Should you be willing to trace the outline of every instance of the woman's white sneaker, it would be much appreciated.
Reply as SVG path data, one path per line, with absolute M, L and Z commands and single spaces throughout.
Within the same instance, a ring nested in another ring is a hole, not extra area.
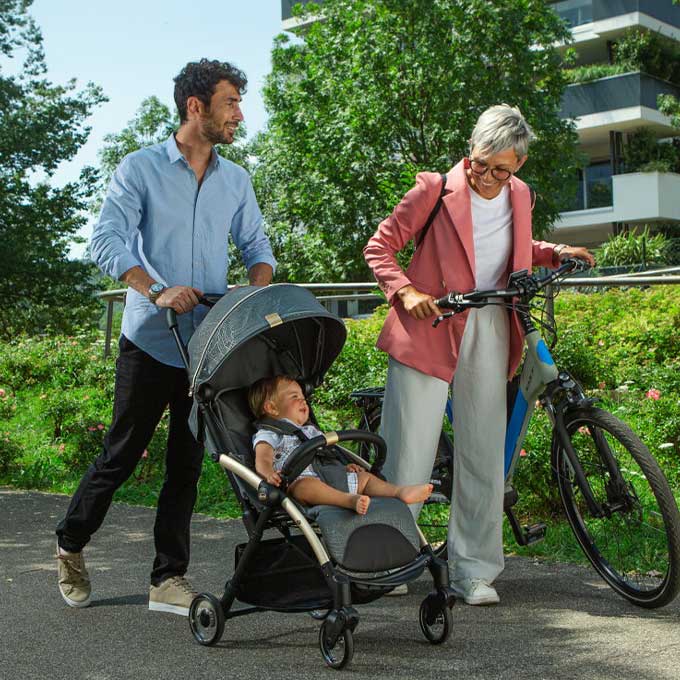
M 470 605 L 487 605 L 499 603 L 500 599 L 495 589 L 489 583 L 482 579 L 470 578 L 457 580 L 451 583 L 451 586 L 458 597 L 462 598 L 464 602 Z

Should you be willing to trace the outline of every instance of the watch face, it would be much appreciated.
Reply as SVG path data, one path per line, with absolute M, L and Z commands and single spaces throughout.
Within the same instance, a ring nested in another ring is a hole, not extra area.
M 158 295 L 163 291 L 165 287 L 164 284 L 160 283 L 155 283 L 151 285 L 149 290 L 153 294 Z

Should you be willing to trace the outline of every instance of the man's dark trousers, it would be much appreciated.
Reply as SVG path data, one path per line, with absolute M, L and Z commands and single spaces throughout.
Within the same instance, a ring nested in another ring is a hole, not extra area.
M 170 417 L 165 480 L 159 497 L 154 532 L 156 553 L 150 582 L 156 586 L 168 577 L 184 574 L 188 568 L 190 553 L 190 522 L 197 494 L 197 483 L 200 476 L 203 450 L 191 433 L 188 422 L 192 401 L 188 394 L 187 371 L 158 362 L 122 335 L 119 343 L 120 351 L 116 366 L 116 378 L 112 424 L 105 437 L 103 451 L 86 472 L 70 504 L 65 518 L 57 527 L 59 545 L 67 551 L 76 552 L 82 549 L 102 524 L 116 490 L 129 478 L 149 443 L 165 409 L 169 405 Z

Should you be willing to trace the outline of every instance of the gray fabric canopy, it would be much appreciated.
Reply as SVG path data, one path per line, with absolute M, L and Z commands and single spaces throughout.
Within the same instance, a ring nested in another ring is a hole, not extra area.
M 275 373 L 287 373 L 299 378 L 319 382 L 341 350 L 346 337 L 346 330 L 343 322 L 324 308 L 308 290 L 291 284 L 277 284 L 264 287 L 240 287 L 228 292 L 210 311 L 189 342 L 190 374 L 194 392 L 207 381 L 217 391 L 248 386 L 258 379 Z

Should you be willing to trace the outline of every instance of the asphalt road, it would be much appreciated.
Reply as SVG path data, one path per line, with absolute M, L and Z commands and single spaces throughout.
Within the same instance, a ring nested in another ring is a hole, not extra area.
M 506 570 L 497 583 L 501 604 L 494 607 L 472 607 L 457 603 L 453 610 L 454 631 L 448 643 L 435 647 L 426 642 L 418 626 L 418 606 L 431 585 L 423 575 L 405 597 L 387 597 L 359 608 L 360 622 L 356 632 L 353 664 L 339 673 L 325 667 L 317 643 L 319 624 L 306 614 L 260 613 L 228 621 L 222 641 L 212 649 L 195 644 L 185 618 L 147 610 L 148 576 L 153 557 L 151 509 L 114 504 L 104 525 L 87 550 L 86 557 L 94 588 L 92 606 L 82 610 L 69 609 L 57 591 L 54 527 L 67 507 L 67 496 L 0 489 L 0 679 L 59 680 L 159 679 L 286 678 L 300 679 L 326 677 L 409 679 L 423 678 L 508 679 L 558 678 L 659 680 L 680 678 L 680 598 L 662 610 L 648 611 L 636 608 L 617 596 L 590 569 L 568 565 L 540 564 L 524 558 L 509 558 Z M 233 566 L 234 545 L 245 540 L 241 523 L 196 516 L 193 522 L 193 551 L 190 577 L 198 589 L 219 593 Z

